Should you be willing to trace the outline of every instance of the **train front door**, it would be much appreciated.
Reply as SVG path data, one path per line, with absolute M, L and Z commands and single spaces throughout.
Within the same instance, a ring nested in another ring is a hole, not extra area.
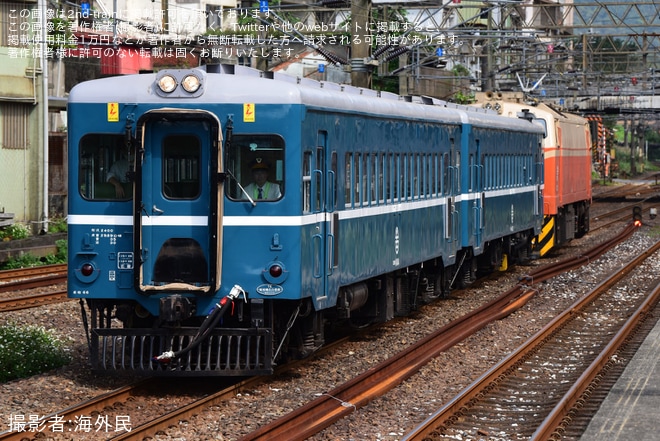
M 303 168 L 305 177 L 304 186 L 305 212 L 313 214 L 316 220 L 311 231 L 311 264 L 312 276 L 310 288 L 312 297 L 318 309 L 325 307 L 334 300 L 329 298 L 328 294 L 336 291 L 338 280 L 334 273 L 338 265 L 337 254 L 337 241 L 338 215 L 336 211 L 337 185 L 336 181 L 337 165 L 337 155 L 335 151 L 329 152 L 327 146 L 327 132 L 318 130 L 316 150 L 305 152 Z
M 217 271 L 218 215 L 218 186 L 217 177 L 219 124 L 215 116 L 199 111 L 176 112 L 169 109 L 148 114 L 138 124 L 138 141 L 142 139 L 136 162 L 135 229 L 135 244 L 136 254 L 139 258 L 135 276 L 138 290 L 146 294 L 164 291 L 191 291 L 214 292 L 219 278 Z

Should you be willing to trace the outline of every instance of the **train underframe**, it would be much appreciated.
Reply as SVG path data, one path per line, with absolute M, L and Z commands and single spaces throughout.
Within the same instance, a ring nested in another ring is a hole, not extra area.
M 114 374 L 133 374 L 155 376 L 245 376 L 271 374 L 276 364 L 308 356 L 323 346 L 329 333 L 343 332 L 408 315 L 422 305 L 447 296 L 451 290 L 464 288 L 481 276 L 500 269 L 505 269 L 507 265 L 527 260 L 531 254 L 533 234 L 529 231 L 485 243 L 484 252 L 476 256 L 470 248 L 460 250 L 453 265 L 445 265 L 440 257 L 341 288 L 336 306 L 327 310 L 315 311 L 311 299 L 291 300 L 236 299 L 221 320 L 200 339 L 203 318 L 199 317 L 182 322 L 167 322 L 148 314 L 134 301 L 87 299 L 90 321 L 83 300 L 81 308 L 89 342 L 92 368 L 96 371 Z M 171 352 L 183 354 L 164 361 L 158 360 L 157 355 Z
M 590 226 L 589 222 L 590 218 L 590 213 L 589 211 L 590 205 L 588 201 L 580 201 L 575 203 L 569 204 L 559 208 L 556 216 L 555 229 L 555 245 L 562 244 L 576 238 L 583 237 L 589 230 Z

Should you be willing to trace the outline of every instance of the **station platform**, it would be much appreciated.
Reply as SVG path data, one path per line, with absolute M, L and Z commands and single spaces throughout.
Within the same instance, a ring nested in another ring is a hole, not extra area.
M 581 437 L 579 441 L 654 441 L 660 439 L 660 321 L 659 320 L 646 338 L 613 387 L 598 411 Z M 657 306 L 654 311 L 659 311 Z

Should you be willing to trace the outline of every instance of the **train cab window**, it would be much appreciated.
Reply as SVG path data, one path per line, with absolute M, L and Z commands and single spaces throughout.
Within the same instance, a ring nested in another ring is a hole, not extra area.
M 284 140 L 279 135 L 269 134 L 233 134 L 228 152 L 226 168 L 230 179 L 225 187 L 227 196 L 233 200 L 261 202 L 280 200 L 284 193 Z
M 110 134 L 87 134 L 80 140 L 79 151 L 78 189 L 82 197 L 88 200 L 130 200 L 133 195 L 133 165 L 134 161 L 133 152 L 127 147 L 124 135 Z
M 195 199 L 201 194 L 200 172 L 201 160 L 200 162 L 201 146 L 199 138 L 195 135 L 170 135 L 165 138 L 163 142 L 163 174 L 162 191 L 164 196 L 169 199 Z

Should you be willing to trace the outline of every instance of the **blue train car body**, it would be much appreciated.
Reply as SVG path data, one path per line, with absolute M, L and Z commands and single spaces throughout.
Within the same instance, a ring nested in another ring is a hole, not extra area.
M 542 222 L 543 160 L 541 146 L 543 130 L 529 118 L 513 119 L 428 99 L 407 98 L 339 85 L 220 67 L 178 70 L 97 80 L 77 85 L 69 96 L 69 296 L 81 300 L 94 370 L 151 375 L 268 375 L 279 360 L 308 355 L 323 344 L 326 326 L 357 326 L 406 314 L 419 305 L 473 281 L 479 271 L 493 271 L 507 261 L 525 259 Z M 125 162 L 124 171 L 117 174 L 114 164 Z M 265 175 L 266 184 L 253 185 Z

